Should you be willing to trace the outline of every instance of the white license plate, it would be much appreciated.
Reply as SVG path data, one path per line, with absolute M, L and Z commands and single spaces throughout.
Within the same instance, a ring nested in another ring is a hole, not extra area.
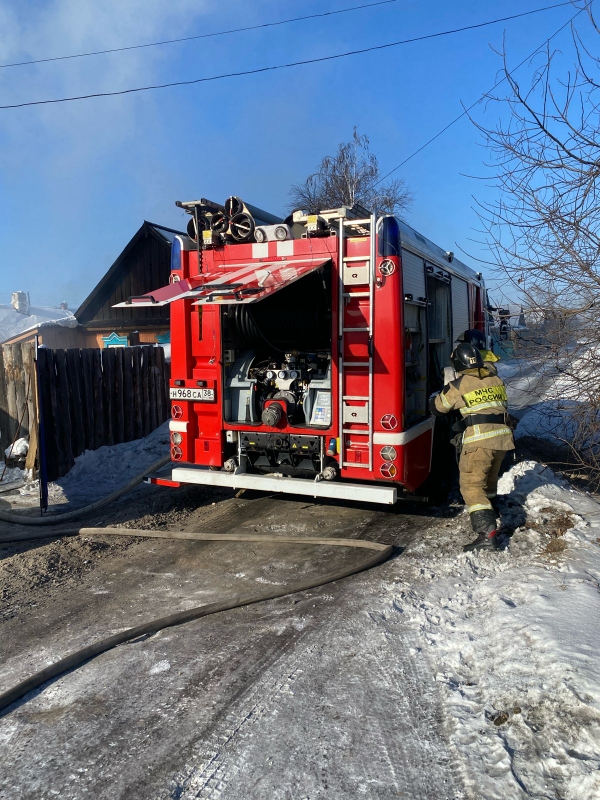
M 215 401 L 215 390 L 208 388 L 170 388 L 170 399 L 175 400 L 186 400 L 204 402 Z

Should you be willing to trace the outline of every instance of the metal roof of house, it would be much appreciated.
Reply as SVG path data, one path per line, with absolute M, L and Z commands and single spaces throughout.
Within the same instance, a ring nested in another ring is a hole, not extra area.
M 123 278 L 124 270 L 132 268 L 128 260 L 138 243 L 147 237 L 152 236 L 162 244 L 170 247 L 176 235 L 187 236 L 184 232 L 176 230 L 147 221 L 144 221 L 141 226 L 97 284 L 75 312 L 75 316 L 81 324 L 90 324 L 94 316 L 102 306 Z M 153 285 L 144 287 L 144 291 L 157 287 Z
M 30 330 L 45 326 L 56 325 L 64 327 L 77 327 L 77 320 L 71 311 L 58 308 L 30 306 L 28 314 L 21 313 L 9 305 L 0 305 L 0 343 L 7 341 Z
M 155 223 L 150 222 L 146 221 L 145 224 L 151 227 L 162 236 L 172 245 L 174 238 L 178 235 L 182 235 L 188 237 L 186 233 L 181 231 L 162 226 Z

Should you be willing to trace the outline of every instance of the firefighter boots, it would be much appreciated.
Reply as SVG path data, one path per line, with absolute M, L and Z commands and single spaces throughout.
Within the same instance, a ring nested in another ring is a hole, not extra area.
M 478 534 L 476 539 L 463 547 L 463 551 L 467 552 L 478 549 L 494 549 L 498 547 L 497 538 L 497 523 L 495 511 L 491 508 L 487 509 L 481 509 L 470 513 L 471 524 L 474 532 Z

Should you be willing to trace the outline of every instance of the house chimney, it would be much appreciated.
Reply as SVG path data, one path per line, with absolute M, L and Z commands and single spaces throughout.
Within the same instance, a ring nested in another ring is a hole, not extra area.
M 11 299 L 11 304 L 16 311 L 25 315 L 29 315 L 29 309 L 30 303 L 29 298 L 29 294 L 22 291 L 12 292 Z

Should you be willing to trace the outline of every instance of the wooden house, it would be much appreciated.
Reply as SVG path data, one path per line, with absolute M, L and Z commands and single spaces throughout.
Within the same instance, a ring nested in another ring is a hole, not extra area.
M 96 286 L 74 314 L 77 323 L 75 327 L 47 324 L 30 328 L 25 332 L 4 340 L 8 344 L 33 341 L 37 334 L 39 343 L 51 349 L 124 347 L 142 344 L 154 344 L 165 345 L 169 343 L 169 305 L 162 306 L 152 309 L 135 307 L 115 309 L 113 305 L 136 295 L 142 295 L 158 287 L 165 285 L 169 282 L 171 245 L 175 235 L 184 233 L 145 221 Z

